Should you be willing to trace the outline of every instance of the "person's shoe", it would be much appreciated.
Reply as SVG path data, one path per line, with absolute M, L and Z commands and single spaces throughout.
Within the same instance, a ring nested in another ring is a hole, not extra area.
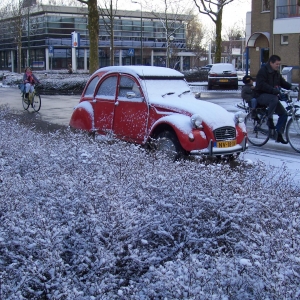
M 269 128 L 270 129 L 275 129 L 275 126 L 272 118 L 269 118 L 267 121 L 267 125 Z
M 284 140 L 284 139 L 281 133 L 277 132 L 277 136 L 276 141 L 277 143 L 288 144 L 288 141 Z

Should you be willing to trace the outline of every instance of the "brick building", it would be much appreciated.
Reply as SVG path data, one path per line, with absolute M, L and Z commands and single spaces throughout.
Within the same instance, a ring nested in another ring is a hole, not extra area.
M 266 62 L 271 54 L 278 54 L 282 60 L 282 68 L 285 66 L 293 66 L 292 77 L 293 82 L 300 82 L 300 72 L 299 68 L 300 64 L 300 0 L 252 0 L 251 25 L 251 33 L 246 45 L 249 49 L 250 67 L 250 74 L 256 76 L 261 64 Z

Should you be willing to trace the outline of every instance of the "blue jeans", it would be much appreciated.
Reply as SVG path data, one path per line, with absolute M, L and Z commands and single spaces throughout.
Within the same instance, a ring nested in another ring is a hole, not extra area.
M 287 112 L 279 100 L 278 96 L 276 95 L 264 93 L 257 97 L 257 103 L 268 107 L 268 118 L 273 119 L 273 114 L 275 113 L 279 116 L 278 121 L 275 127 L 277 132 L 283 134 L 284 132 L 287 120 L 288 117 Z
M 251 108 L 254 109 L 255 109 L 257 105 L 257 102 L 256 98 L 252 98 L 250 104 L 251 102 Z
M 26 93 L 30 93 L 28 92 L 32 93 L 34 89 L 34 85 L 29 84 L 31 83 L 26 83 L 25 85 L 26 89 Z

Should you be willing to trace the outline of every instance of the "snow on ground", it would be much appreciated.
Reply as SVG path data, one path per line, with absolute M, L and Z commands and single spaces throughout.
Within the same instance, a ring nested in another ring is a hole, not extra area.
M 187 299 L 298 299 L 300 295 L 300 191 L 284 168 L 278 170 L 261 162 L 241 162 L 233 166 L 226 162 L 211 162 L 203 160 L 187 160 L 173 163 L 155 153 L 149 153 L 137 146 L 113 140 L 97 142 L 80 133 L 73 133 L 66 129 L 43 134 L 23 124 L 5 107 L 0 108 L 0 249 L 1 299 Z

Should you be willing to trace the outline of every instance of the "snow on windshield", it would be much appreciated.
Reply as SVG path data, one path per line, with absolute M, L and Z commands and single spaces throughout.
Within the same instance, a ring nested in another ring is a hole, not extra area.
M 215 104 L 200 100 L 197 100 L 192 92 L 183 94 L 186 91 L 191 91 L 189 86 L 183 79 L 169 79 L 165 80 L 161 79 L 162 80 L 147 80 L 143 81 L 144 89 L 151 104 L 160 105 L 172 109 L 179 109 L 190 113 L 191 114 L 199 114 L 206 123 L 213 129 L 225 126 L 235 126 L 233 114 L 228 112 L 220 106 Z
M 159 98 L 164 95 L 170 93 L 175 93 L 177 96 L 182 93 L 186 91 L 190 91 L 190 87 L 189 86 L 184 80 L 180 79 L 156 79 L 154 80 L 145 80 L 144 90 L 149 94 L 147 95 L 151 94 L 151 98 L 155 96 L 155 97 Z
M 221 63 L 219 64 L 214 64 L 211 69 L 210 72 L 216 72 L 218 73 L 226 71 L 235 71 L 235 69 L 233 65 L 228 63 Z

